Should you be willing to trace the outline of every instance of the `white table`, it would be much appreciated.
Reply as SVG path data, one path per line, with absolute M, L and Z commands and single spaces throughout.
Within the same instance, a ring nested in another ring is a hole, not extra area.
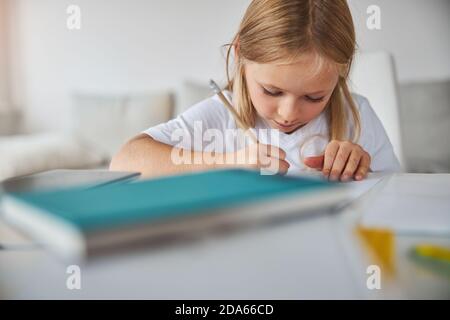
M 450 279 L 413 262 L 407 254 L 412 245 L 422 242 L 450 246 L 450 238 L 445 236 L 396 235 L 395 275 L 389 278 L 382 273 L 382 288 L 378 290 L 369 290 L 366 285 L 366 266 L 377 263 L 355 233 L 355 227 L 369 201 L 367 194 L 337 213 L 327 213 L 304 217 L 276 225 L 249 228 L 228 234 L 206 236 L 200 239 L 157 248 L 143 248 L 129 252 L 98 258 L 81 267 L 81 290 L 69 290 L 66 286 L 66 265 L 11 230 L 0 220 L 0 243 L 9 242 L 9 247 L 0 251 L 0 298 L 78 299 L 103 298 L 188 299 L 308 299 L 323 298 L 327 299 L 368 298 L 450 298 Z M 390 179 L 413 178 L 420 184 L 423 179 L 432 180 L 432 176 L 404 174 Z M 446 175 L 447 186 L 450 191 L 450 175 Z M 433 205 L 433 197 L 428 202 Z

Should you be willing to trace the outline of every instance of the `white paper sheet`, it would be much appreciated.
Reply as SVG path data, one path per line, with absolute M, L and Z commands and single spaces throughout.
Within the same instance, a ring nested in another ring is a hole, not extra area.
M 361 220 L 361 224 L 366 227 L 390 229 L 399 234 L 428 234 L 450 236 L 450 174 L 396 174 L 389 178 L 387 182 L 376 194 L 365 209 Z

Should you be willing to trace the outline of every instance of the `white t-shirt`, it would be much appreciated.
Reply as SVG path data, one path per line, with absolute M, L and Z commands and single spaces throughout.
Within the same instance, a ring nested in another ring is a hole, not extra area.
M 186 149 L 201 151 L 231 152 L 239 150 L 252 141 L 248 139 L 242 141 L 242 135 L 236 134 L 238 130 L 234 119 L 232 115 L 216 95 L 196 104 L 174 119 L 150 128 L 143 132 L 162 143 Z M 320 154 L 327 142 L 322 139 L 310 138 L 315 135 L 328 136 L 328 127 L 325 114 L 323 111 L 319 116 L 294 132 L 287 134 L 276 129 L 272 129 L 261 117 L 257 117 L 255 127 L 251 130 L 256 133 L 261 143 L 274 145 L 286 151 L 286 159 L 290 165 L 288 174 L 297 174 L 304 171 L 305 167 L 301 160 L 300 148 L 305 140 L 310 141 L 305 143 L 303 156 L 311 156 Z M 371 171 L 398 172 L 401 168 L 399 162 L 395 155 L 393 148 L 382 124 L 370 105 L 367 99 L 357 94 L 353 94 L 354 100 L 359 109 L 361 122 L 361 133 L 358 144 L 371 155 Z M 233 97 L 228 90 L 223 92 L 231 102 Z M 350 118 L 349 125 L 349 132 L 353 131 L 353 124 Z M 217 143 L 219 137 L 223 137 L 223 143 Z M 312 153 L 308 154 L 309 149 Z

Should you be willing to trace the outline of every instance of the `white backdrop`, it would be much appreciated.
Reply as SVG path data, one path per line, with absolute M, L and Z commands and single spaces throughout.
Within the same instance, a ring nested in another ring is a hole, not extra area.
M 220 81 L 225 79 L 223 60 L 219 46 L 230 41 L 250 0 L 189 0 L 0 0 L 7 3 L 7 15 L 9 22 L 9 37 L 2 37 L 0 32 L 1 49 L 7 49 L 8 56 L 0 52 L 0 74 L 3 69 L 1 64 L 9 66 L 10 72 L 8 76 L 0 75 L 0 101 L 5 100 L 9 94 L 13 104 L 25 110 L 27 131 L 65 128 L 68 122 L 71 92 L 122 93 L 174 88 L 186 78 L 203 82 L 212 77 Z M 438 80 L 450 78 L 450 67 L 449 63 L 450 41 L 448 36 L 450 4 L 449 0 L 350 0 L 355 21 L 360 49 L 364 51 L 385 50 L 391 51 L 397 61 L 399 82 Z M 381 7 L 382 31 L 371 31 L 365 27 L 367 5 L 376 4 Z M 70 31 L 66 28 L 67 8 L 69 4 L 78 4 L 81 9 L 82 29 L 77 31 Z

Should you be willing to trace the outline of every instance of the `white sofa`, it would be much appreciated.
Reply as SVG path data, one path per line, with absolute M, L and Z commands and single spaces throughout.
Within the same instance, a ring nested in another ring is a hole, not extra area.
M 47 132 L 43 133 L 6 135 L 0 137 L 0 181 L 10 178 L 49 170 L 58 169 L 107 168 L 111 158 L 127 140 L 150 126 L 169 120 L 173 114 L 174 101 L 172 92 L 163 91 L 141 94 L 123 95 L 73 94 L 71 113 L 72 125 L 66 132 Z
M 397 80 L 394 60 L 392 56 L 386 52 L 375 52 L 371 53 L 357 54 L 350 75 L 350 80 L 351 90 L 364 96 L 368 99 L 375 112 L 383 124 L 395 152 L 402 166 L 405 167 L 405 160 L 403 155 L 402 138 L 402 129 L 399 115 L 400 111 Z
M 194 104 L 211 95 L 206 78 L 204 84 L 200 84 L 187 81 L 180 84 L 174 92 L 165 91 L 144 93 L 139 95 L 105 95 L 78 93 L 73 95 L 72 126 L 68 132 L 58 132 L 20 136 L 0 137 L 0 181 L 10 177 L 61 168 L 79 168 L 106 167 L 112 155 L 130 138 L 146 128 L 168 120 Z M 402 164 L 406 163 L 403 150 L 401 122 L 408 118 L 409 112 L 403 112 L 403 118 L 400 120 L 399 101 L 394 61 L 391 56 L 385 52 L 358 54 L 351 75 L 351 86 L 354 91 L 366 96 L 384 125 L 398 157 Z M 434 152 L 436 159 L 423 158 L 426 165 L 414 160 L 414 172 L 433 172 L 434 168 L 438 168 L 438 172 L 449 171 L 450 165 L 441 165 L 442 162 L 449 162 L 448 146 L 436 148 L 444 152 Z M 408 149 L 417 153 L 410 152 L 409 159 L 418 159 L 418 152 L 427 147 L 423 145 L 415 151 L 413 142 L 408 141 Z M 448 114 L 445 119 L 441 119 L 444 127 L 450 120 Z M 432 130 L 433 123 L 423 124 Z M 417 113 L 423 108 L 416 108 L 416 118 L 421 116 Z M 407 124 L 408 129 L 417 124 Z M 412 100 L 403 99 L 412 104 Z

